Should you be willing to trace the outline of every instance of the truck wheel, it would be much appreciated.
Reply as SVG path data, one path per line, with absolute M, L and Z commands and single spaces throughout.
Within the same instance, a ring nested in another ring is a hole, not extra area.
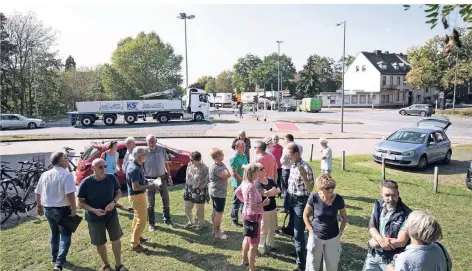
M 157 118 L 160 123 L 165 123 L 169 122 L 170 117 L 166 114 L 161 114 L 160 116 L 159 114 Z
M 202 113 L 196 113 L 194 117 L 194 121 L 203 121 L 204 119 L 204 117 Z
M 93 118 L 90 116 L 83 116 L 81 119 L 81 124 L 84 126 L 91 126 L 94 122 Z
M 129 124 L 133 124 L 135 121 L 136 123 L 137 117 L 135 114 L 128 114 L 126 115 L 125 116 L 125 121 Z
M 115 124 L 116 118 L 112 115 L 105 115 L 103 118 L 103 122 L 108 126 L 113 125 Z

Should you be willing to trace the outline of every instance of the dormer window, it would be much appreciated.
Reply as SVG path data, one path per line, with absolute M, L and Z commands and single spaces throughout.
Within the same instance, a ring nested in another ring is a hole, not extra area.
M 404 63 L 399 63 L 399 68 L 402 70 L 406 70 L 406 67 Z
M 356 66 L 356 72 L 359 72 L 359 66 Z
M 399 65 L 396 63 L 392 63 L 392 67 L 393 66 L 395 70 L 399 70 Z
M 379 69 L 386 70 L 387 68 L 387 66 L 385 62 L 383 61 L 379 61 L 378 63 L 377 61 L 377 65 L 381 68 Z

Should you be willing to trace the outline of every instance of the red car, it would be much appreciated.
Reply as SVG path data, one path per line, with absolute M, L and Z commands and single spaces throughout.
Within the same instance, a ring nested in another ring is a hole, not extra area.
M 76 183 L 79 185 L 83 179 L 93 174 L 93 171 L 91 165 L 94 159 L 100 158 L 101 154 L 107 150 L 109 142 L 92 142 L 90 147 L 85 152 L 81 153 L 81 158 L 78 163 L 76 173 Z M 175 183 L 184 183 L 185 181 L 187 165 L 190 161 L 190 153 L 186 151 L 176 149 L 157 143 L 160 146 L 166 148 L 168 159 L 167 163 L 170 167 L 171 175 Z M 121 169 L 123 159 L 126 153 L 127 149 L 124 141 L 118 141 L 117 150 L 119 154 L 119 159 L 118 163 Z M 124 185 L 126 184 L 125 175 L 122 171 L 119 171 L 117 176 L 120 184 Z M 136 141 L 136 146 L 147 146 L 146 141 Z

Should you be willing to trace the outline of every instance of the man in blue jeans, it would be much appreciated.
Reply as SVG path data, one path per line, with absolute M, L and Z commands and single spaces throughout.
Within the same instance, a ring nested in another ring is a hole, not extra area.
M 292 271 L 301 271 L 305 270 L 306 262 L 306 253 L 307 255 L 304 231 L 305 231 L 305 224 L 303 220 L 303 214 L 309 195 L 313 188 L 314 182 L 313 172 L 311 167 L 306 162 L 301 159 L 301 155 L 299 147 L 297 144 L 293 142 L 286 146 L 288 156 L 292 162 L 288 184 L 287 195 L 288 209 L 290 216 L 289 227 L 294 229 L 294 244 L 297 256 L 296 262 L 297 266 Z
M 66 263 L 66 259 L 71 243 L 71 237 L 72 233 L 58 223 L 64 217 L 76 215 L 75 193 L 76 189 L 74 179 L 71 173 L 67 170 L 68 166 L 68 158 L 66 154 L 62 152 L 56 152 L 51 155 L 51 162 L 53 168 L 43 173 L 41 176 L 35 191 L 37 207 L 37 214 L 40 216 L 45 215 L 50 226 L 51 232 L 50 240 L 51 252 L 51 258 L 54 265 L 54 270 L 59 271 L 63 269 L 63 265 Z

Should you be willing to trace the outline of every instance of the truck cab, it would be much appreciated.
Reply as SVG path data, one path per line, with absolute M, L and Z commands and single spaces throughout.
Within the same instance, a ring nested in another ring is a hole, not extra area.
M 188 88 L 186 91 L 185 103 L 185 107 L 186 113 L 192 113 L 194 121 L 201 121 L 205 119 L 209 119 L 210 112 L 209 96 L 205 90 L 194 88 Z

